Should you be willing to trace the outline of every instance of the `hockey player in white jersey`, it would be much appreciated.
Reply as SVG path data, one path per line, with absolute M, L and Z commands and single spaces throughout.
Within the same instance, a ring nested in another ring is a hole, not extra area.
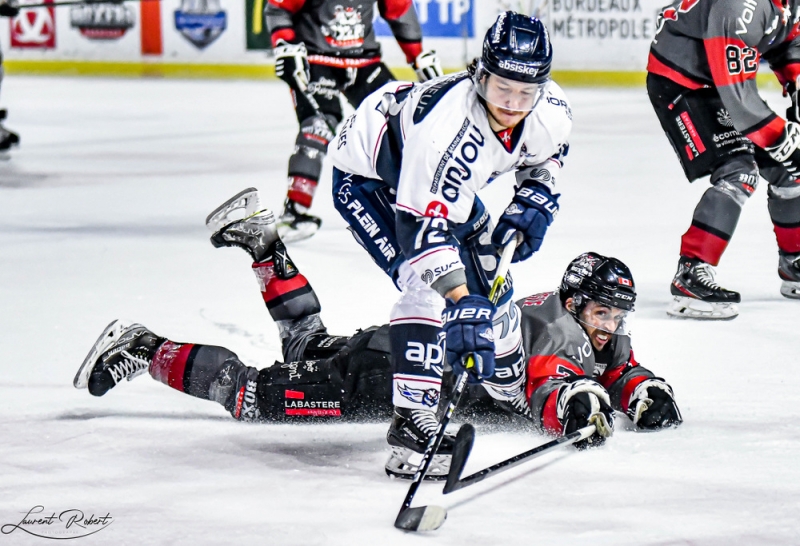
M 360 244 L 392 279 L 402 294 L 390 314 L 390 334 L 392 349 L 394 418 L 387 437 L 394 453 L 387 464 L 387 472 L 401 474 L 414 471 L 408 457 L 423 452 L 436 426 L 443 367 L 447 361 L 457 373 L 463 370 L 467 356 L 474 355 L 475 366 L 469 370 L 472 382 L 480 382 L 493 399 L 524 402 L 524 365 L 518 311 L 513 303 L 510 279 L 496 306 L 487 297 L 498 263 L 498 250 L 516 233 L 523 235 L 513 261 L 525 260 L 538 250 L 559 206 L 554 184 L 568 149 L 567 138 L 571 129 L 571 110 L 562 89 L 550 79 L 552 51 L 547 30 L 538 19 L 511 12 L 501 14 L 485 36 L 482 55 L 465 72 L 419 84 L 391 82 L 369 96 L 344 124 L 332 147 L 334 203 Z M 516 194 L 495 227 L 476 193 L 500 175 L 516 170 Z M 453 441 L 446 436 L 438 453 L 446 455 Z

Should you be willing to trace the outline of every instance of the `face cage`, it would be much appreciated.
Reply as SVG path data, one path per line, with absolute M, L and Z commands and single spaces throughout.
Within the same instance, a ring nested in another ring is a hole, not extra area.
M 573 296 L 574 306 L 572 313 L 578 322 L 584 325 L 604 332 L 613 335 L 625 335 L 630 336 L 631 330 L 630 326 L 633 318 L 633 310 L 627 310 L 602 302 L 589 298 L 582 294 L 578 293 Z M 613 329 L 613 319 L 609 318 L 605 319 L 593 313 L 590 317 L 585 316 L 585 312 L 590 303 L 595 303 L 597 307 L 620 311 L 622 314 L 621 319 L 615 329 Z
M 544 95 L 547 86 L 550 81 L 549 77 L 544 81 L 540 83 L 531 83 L 523 82 L 497 75 L 491 72 L 486 68 L 480 59 L 472 79 L 478 94 L 485 102 L 502 109 L 523 113 L 528 113 L 536 107 Z M 512 92 L 505 95 L 494 90 L 487 90 L 489 81 L 489 75 L 502 81 L 508 82 L 510 87 L 521 85 L 530 86 L 535 89 L 530 98 L 525 97 L 518 93 Z M 529 102 L 530 106 L 525 105 Z

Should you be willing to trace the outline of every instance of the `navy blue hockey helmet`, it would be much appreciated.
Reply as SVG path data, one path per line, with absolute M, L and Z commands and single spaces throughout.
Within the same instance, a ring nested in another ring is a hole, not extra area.
M 490 73 L 513 80 L 529 83 L 542 83 L 549 80 L 552 60 L 552 50 L 548 32 L 544 24 L 537 18 L 510 11 L 501 14 L 485 35 L 481 60 L 483 67 Z
M 559 291 L 561 302 L 565 303 L 568 298 L 572 297 L 575 301 L 576 308 L 580 309 L 589 300 L 626 311 L 633 311 L 636 297 L 635 285 L 629 268 L 622 262 L 616 258 L 603 256 L 593 252 L 588 252 L 580 255 L 570 263 L 563 276 Z

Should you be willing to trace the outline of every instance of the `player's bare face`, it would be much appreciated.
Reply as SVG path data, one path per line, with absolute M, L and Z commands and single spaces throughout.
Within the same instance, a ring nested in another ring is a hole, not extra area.
M 603 349 L 611 339 L 614 334 L 622 333 L 623 327 L 623 322 L 627 315 L 626 311 L 600 304 L 594 301 L 589 301 L 580 314 L 579 319 L 593 346 L 598 351 Z
M 482 82 L 483 90 L 482 94 L 486 102 L 490 117 L 490 123 L 495 131 L 514 127 L 522 121 L 533 108 L 540 93 L 540 85 L 514 81 L 495 75 L 490 74 L 485 76 Z

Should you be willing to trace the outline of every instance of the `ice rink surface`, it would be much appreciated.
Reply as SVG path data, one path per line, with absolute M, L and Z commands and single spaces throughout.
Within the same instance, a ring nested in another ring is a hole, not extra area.
M 642 89 L 607 90 L 568 89 L 575 121 L 568 161 L 559 182 L 561 211 L 538 254 L 512 268 L 518 296 L 554 289 L 570 259 L 589 249 L 620 258 L 631 267 L 639 292 L 633 342 L 638 361 L 672 383 L 686 423 L 678 429 L 649 434 L 634 432 L 625 416 L 617 416 L 617 433 L 601 448 L 580 453 L 568 448 L 454 494 L 441 496 L 441 485 L 423 485 L 414 504 L 439 503 L 450 511 L 444 527 L 428 535 L 408 535 L 391 527 L 409 484 L 384 476 L 386 424 L 248 425 L 234 422 L 220 406 L 176 392 L 144 375 L 98 399 L 72 387 L 73 375 L 104 326 L 114 318 L 128 317 L 173 340 L 227 346 L 248 363 L 262 368 L 280 357 L 277 332 L 264 307 L 244 252 L 211 247 L 203 222 L 209 211 L 242 188 L 257 186 L 265 204 L 279 211 L 285 191 L 285 165 L 294 143 L 296 123 L 288 94 L 282 83 L 79 79 L 7 77 L 1 103 L 9 108 L 8 127 L 20 133 L 23 145 L 0 168 L 0 525 L 16 523 L 35 505 L 48 514 L 73 508 L 114 518 L 111 526 L 77 544 L 459 545 L 800 545 L 800 335 L 800 303 L 780 297 L 776 247 L 767 210 L 764 181 L 744 210 L 739 227 L 718 270 L 721 285 L 743 292 L 739 318 L 727 323 L 674 321 L 665 314 L 681 236 L 707 181 L 688 185 Z M 329 331 L 342 334 L 385 321 L 397 293 L 351 237 L 333 208 L 327 175 L 313 207 L 325 222 L 315 238 L 290 246 L 292 257 L 318 292 Z M 535 446 L 546 439 L 530 431 L 480 427 L 467 473 Z M 510 197 L 511 180 L 501 178 L 483 196 L 496 216 Z M 5 528 L 0 544 L 42 544 L 48 541 Z M 778 113 L 786 106 L 777 92 L 765 95 Z

